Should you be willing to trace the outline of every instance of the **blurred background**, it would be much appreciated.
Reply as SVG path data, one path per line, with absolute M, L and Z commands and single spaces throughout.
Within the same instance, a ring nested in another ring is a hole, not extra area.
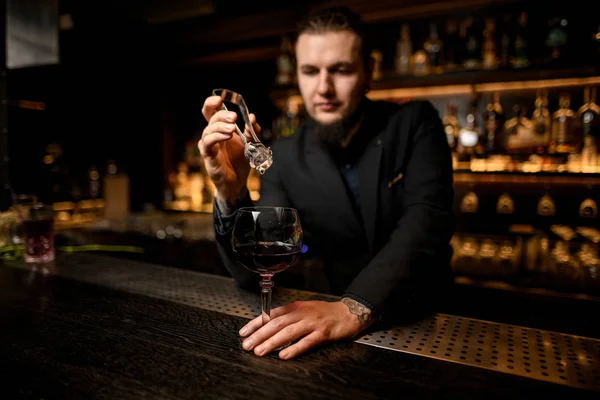
M 600 122 L 597 89 L 600 85 L 600 18 L 582 1 L 543 3 L 536 1 L 481 0 L 442 1 L 382 0 L 359 1 L 249 2 L 234 6 L 222 0 L 119 1 L 9 0 L 3 2 L 4 39 L 2 53 L 2 180 L 20 194 L 35 194 L 55 207 L 58 231 L 75 243 L 129 243 L 144 247 L 144 253 L 129 256 L 192 269 L 201 264 L 221 268 L 212 241 L 212 185 L 205 175 L 196 144 L 206 124 L 201 113 L 202 104 L 213 88 L 224 87 L 242 93 L 263 129 L 262 137 L 266 144 L 292 134 L 304 116 L 290 61 L 290 38 L 298 18 L 315 6 L 348 5 L 369 23 L 375 46 L 376 80 L 368 97 L 399 102 L 428 98 L 439 111 L 454 158 L 457 228 L 453 241 L 453 266 L 458 284 L 483 286 L 501 290 L 592 299 L 600 299 L 598 205 L 600 198 Z M 325 290 L 317 266 L 307 261 L 303 267 L 311 271 L 314 288 Z M 248 182 L 254 200 L 259 197 L 260 177 L 252 173 Z M 12 203 L 8 189 L 3 192 L 2 211 Z M 287 273 L 289 286 L 294 286 L 294 268 Z

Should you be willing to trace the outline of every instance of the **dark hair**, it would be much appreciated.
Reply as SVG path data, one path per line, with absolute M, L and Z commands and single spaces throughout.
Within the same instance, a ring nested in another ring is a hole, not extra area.
M 348 8 L 343 6 L 336 6 L 338 7 L 320 8 L 314 9 L 303 19 L 298 23 L 294 40 L 294 43 L 302 33 L 316 34 L 329 32 L 350 31 L 355 33 L 359 39 L 359 47 L 365 68 L 368 69 L 371 58 L 371 47 L 365 22 L 361 19 L 359 15 Z

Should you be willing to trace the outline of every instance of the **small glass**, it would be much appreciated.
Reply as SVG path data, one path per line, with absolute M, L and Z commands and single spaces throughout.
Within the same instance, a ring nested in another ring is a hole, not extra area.
M 297 262 L 299 254 L 303 245 L 303 232 L 297 210 L 283 207 L 243 207 L 238 210 L 234 224 L 232 239 L 232 246 L 238 257 L 239 262 L 250 271 L 260 274 L 262 278 L 260 284 L 261 290 L 262 318 L 263 326 L 270 321 L 271 301 L 271 294 L 274 284 L 272 280 L 273 275 L 286 269 Z
M 259 140 L 249 119 L 249 112 L 242 95 L 227 89 L 213 89 L 213 96 L 219 96 L 223 101 L 221 109 L 228 110 L 225 104 L 227 102 L 234 104 L 239 110 L 242 115 L 246 128 L 251 135 L 254 142 L 250 142 L 236 124 L 236 132 L 240 137 L 245 147 L 244 155 L 249 162 L 251 167 L 256 169 L 261 175 L 265 173 L 267 169 L 271 166 L 273 161 L 271 148 L 267 147 Z
M 0 248 L 11 245 L 12 244 L 11 233 L 14 225 L 15 225 L 17 220 L 14 211 L 10 210 L 8 211 L 0 212 Z
M 23 219 L 22 215 L 27 212 L 28 209 L 37 203 L 37 196 L 30 194 L 18 194 L 13 199 L 13 204 L 10 209 L 17 217 L 15 222 L 10 228 L 10 239 L 13 245 L 24 245 L 24 234 Z
M 28 207 L 20 206 L 20 216 L 22 220 L 24 244 L 24 259 L 26 263 L 46 263 L 55 260 L 54 235 L 54 214 L 52 206 L 38 202 Z

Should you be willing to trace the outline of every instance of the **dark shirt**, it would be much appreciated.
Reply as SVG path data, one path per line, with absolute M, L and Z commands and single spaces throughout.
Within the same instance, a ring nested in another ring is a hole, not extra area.
M 356 164 L 364 152 L 373 135 L 369 128 L 368 116 L 349 143 L 347 147 L 343 148 L 341 147 L 333 149 L 329 151 L 333 160 L 338 167 L 346 185 L 349 194 L 353 201 L 356 213 L 360 220 L 360 201 L 359 178 L 358 172 L 356 168 Z

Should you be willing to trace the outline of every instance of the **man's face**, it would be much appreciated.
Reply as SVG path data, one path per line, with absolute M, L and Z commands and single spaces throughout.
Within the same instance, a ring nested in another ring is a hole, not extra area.
M 351 116 L 359 104 L 364 94 L 365 85 L 369 80 L 359 51 L 360 45 L 359 38 L 355 33 L 348 31 L 338 31 L 340 32 L 306 33 L 299 35 L 296 45 L 296 52 L 298 85 L 308 113 L 314 120 L 323 125 L 331 125 L 342 122 Z

